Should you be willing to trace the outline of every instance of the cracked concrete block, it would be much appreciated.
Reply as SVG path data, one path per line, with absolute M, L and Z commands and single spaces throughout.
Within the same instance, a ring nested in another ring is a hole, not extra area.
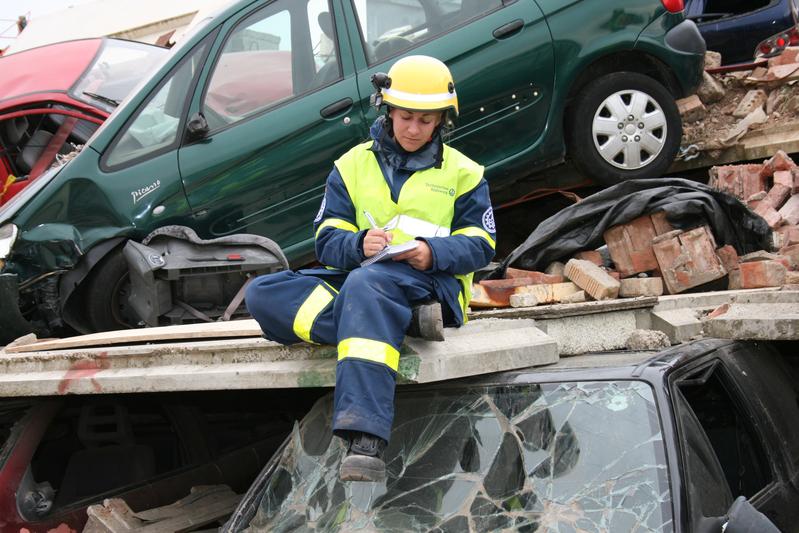
M 697 91 L 697 95 L 704 104 L 711 104 L 719 101 L 723 99 L 726 93 L 725 89 L 723 87 L 713 76 L 706 72 L 703 72 L 703 79 Z
M 647 278 L 632 278 L 622 279 L 620 282 L 619 296 L 627 298 L 630 297 L 659 296 L 663 294 L 663 285 L 662 278 L 658 277 L 651 277 Z
M 631 333 L 626 342 L 627 349 L 632 350 L 660 350 L 672 346 L 668 336 L 663 331 L 639 329 Z
M 680 309 L 656 311 L 651 314 L 652 328 L 664 332 L 673 344 L 685 342 L 702 335 L 702 323 L 697 317 L 695 311 L 689 308 Z

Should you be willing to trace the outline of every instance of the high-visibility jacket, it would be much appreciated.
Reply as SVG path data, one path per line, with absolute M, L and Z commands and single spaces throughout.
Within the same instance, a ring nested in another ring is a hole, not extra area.
M 392 244 L 400 244 L 418 237 L 429 238 L 461 234 L 485 239 L 494 246 L 494 242 L 488 232 L 479 227 L 462 228 L 451 232 L 450 228 L 453 218 L 456 199 L 475 188 L 482 179 L 483 167 L 479 165 L 447 145 L 443 146 L 443 160 L 440 168 L 433 167 L 415 173 L 403 184 L 397 203 L 393 201 L 389 187 L 385 180 L 374 154 L 370 149 L 373 141 L 368 141 L 353 148 L 335 162 L 354 205 L 358 230 L 369 230 L 371 223 L 366 215 L 367 211 L 379 227 L 391 231 L 393 237 Z M 461 284 L 459 302 L 464 315 L 470 299 L 473 273 L 455 275 Z

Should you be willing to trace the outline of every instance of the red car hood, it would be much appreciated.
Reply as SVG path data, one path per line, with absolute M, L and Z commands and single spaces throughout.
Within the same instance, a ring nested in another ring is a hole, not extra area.
M 32 93 L 39 93 L 35 99 L 41 100 L 41 93 L 65 93 L 81 76 L 91 63 L 102 43 L 103 39 L 88 39 L 54 44 L 9 55 L 0 58 L 0 107 L 7 103 L 6 100 L 19 100 Z

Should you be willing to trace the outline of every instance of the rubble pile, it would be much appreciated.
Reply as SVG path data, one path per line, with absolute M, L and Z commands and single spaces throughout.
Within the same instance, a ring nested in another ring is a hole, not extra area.
M 734 145 L 751 131 L 770 130 L 775 128 L 790 127 L 799 123 L 799 93 L 794 86 L 799 77 L 799 47 L 788 47 L 779 56 L 772 58 L 751 70 L 720 72 L 721 57 L 718 53 L 708 52 L 706 58 L 706 70 L 703 81 L 696 94 L 677 101 L 683 124 L 682 146 L 695 145 L 698 151 L 722 150 Z
M 767 221 L 773 232 L 774 252 L 762 250 L 740 256 L 732 245 L 718 246 L 709 225 L 683 230 L 673 228 L 663 211 L 654 212 L 611 227 L 603 233 L 604 248 L 577 252 L 566 262 L 553 262 L 542 272 L 507 267 L 504 279 L 486 279 L 473 285 L 471 307 L 527 307 L 545 304 L 567 303 L 676 294 L 698 287 L 714 289 L 747 289 L 788 286 L 799 290 L 799 168 L 782 150 L 763 163 L 712 167 L 709 186 L 734 195 Z

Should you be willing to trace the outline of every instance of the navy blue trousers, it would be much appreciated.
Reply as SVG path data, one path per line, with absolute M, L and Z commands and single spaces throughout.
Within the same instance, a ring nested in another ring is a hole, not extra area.
M 408 263 L 387 261 L 348 272 L 322 268 L 280 272 L 256 278 L 246 289 L 246 304 L 250 313 L 258 322 L 267 338 L 286 345 L 302 341 L 336 345 L 338 350 L 334 404 L 333 429 L 339 436 L 348 431 L 361 431 L 389 440 L 394 413 L 394 394 L 400 347 L 411 319 L 411 305 L 436 298 L 434 277 L 414 269 Z

